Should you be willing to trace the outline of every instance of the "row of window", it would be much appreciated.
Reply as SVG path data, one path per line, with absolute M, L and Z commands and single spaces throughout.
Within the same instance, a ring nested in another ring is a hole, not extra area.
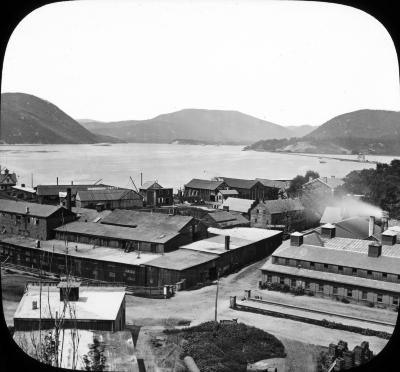
M 351 298 L 357 298 L 355 291 L 349 288 L 344 288 L 344 296 Z M 324 285 L 320 285 L 319 283 L 314 283 L 315 292 L 323 292 Z M 297 287 L 297 280 L 294 278 L 290 278 L 290 287 L 294 288 Z M 367 300 L 368 291 L 361 291 L 361 300 Z M 393 305 L 399 305 L 399 297 L 394 295 L 393 300 Z M 377 302 L 382 304 L 383 299 L 383 295 L 378 293 L 377 296 Z M 304 281 L 304 289 L 310 290 L 310 281 Z M 332 292 L 333 295 L 338 295 L 338 287 L 333 285 Z M 280 275 L 279 280 L 279 284 L 285 284 L 284 277 Z M 272 275 L 268 274 L 267 277 L 267 281 L 272 283 Z
M 323 264 L 323 268 L 327 270 L 335 268 L 336 266 L 339 273 L 343 274 L 345 270 L 344 271 L 345 267 L 327 264 Z M 346 267 L 346 269 L 351 269 L 351 273 L 356 276 L 360 276 L 358 272 L 359 269 L 355 268 Z M 384 272 L 374 272 L 375 273 L 380 273 L 383 280 L 385 280 L 388 278 L 388 274 Z M 309 268 L 311 269 L 315 269 L 316 267 L 316 263 L 314 262 L 309 262 Z M 289 266 L 291 266 L 289 258 L 285 258 L 284 261 L 284 265 Z M 367 277 L 373 277 L 373 272 L 374 271 L 368 270 L 367 271 Z M 301 261 L 296 259 L 295 266 L 301 266 Z M 397 275 L 397 280 L 400 280 L 400 275 Z

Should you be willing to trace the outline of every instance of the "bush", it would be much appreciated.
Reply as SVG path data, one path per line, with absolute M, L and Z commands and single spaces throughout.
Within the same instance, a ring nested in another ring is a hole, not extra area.
M 303 287 L 294 287 L 296 288 L 292 288 L 291 293 L 292 293 L 296 296 L 303 295 L 305 294 L 305 291 Z
M 367 306 L 371 308 L 375 307 L 375 306 L 373 302 L 369 302 L 368 301 Z
M 306 294 L 309 296 L 314 296 L 314 292 L 310 291 L 309 290 Z
M 341 301 L 343 303 L 348 304 L 351 302 L 345 298 L 342 298 Z

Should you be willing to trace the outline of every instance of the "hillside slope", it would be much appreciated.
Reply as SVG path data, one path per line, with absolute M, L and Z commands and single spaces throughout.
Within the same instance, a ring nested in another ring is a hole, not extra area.
M 97 134 L 108 135 L 123 139 L 132 142 L 144 142 L 169 143 L 178 139 L 183 140 L 194 140 L 209 143 L 242 144 L 249 144 L 262 138 L 284 138 L 293 136 L 292 132 L 286 128 L 236 111 L 193 109 L 185 109 L 177 112 L 160 115 L 152 119 L 146 120 L 132 120 L 126 121 L 105 123 L 96 121 L 91 122 L 87 121 L 81 123 L 89 130 Z
M 27 143 L 40 144 L 78 144 L 102 142 L 111 140 L 94 134 L 85 128 L 53 104 L 35 96 L 23 93 L 1 93 L 1 127 L 0 138 L 1 142 L 11 144 L 23 144 Z

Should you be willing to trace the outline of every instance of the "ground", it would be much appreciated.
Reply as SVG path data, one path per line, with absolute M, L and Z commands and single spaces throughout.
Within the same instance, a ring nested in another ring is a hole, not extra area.
M 240 299 L 244 296 L 244 290 L 257 288 L 260 277 L 260 269 L 267 259 L 263 259 L 235 273 L 220 279 L 219 284 L 218 311 L 218 320 L 236 318 L 241 322 L 260 328 L 272 334 L 282 341 L 287 351 L 286 371 L 307 372 L 314 371 L 316 357 L 321 349 L 328 346 L 331 342 L 336 343 L 340 340 L 345 340 L 351 349 L 365 340 L 369 342 L 371 350 L 376 354 L 380 352 L 388 341 L 377 337 L 369 337 L 350 332 L 331 329 L 281 318 L 276 318 L 252 313 L 237 311 L 229 308 L 229 297 L 235 295 Z M 193 325 L 214 319 L 216 284 L 195 290 L 178 292 L 174 297 L 167 300 L 161 299 L 151 299 L 132 296 L 126 296 L 126 320 L 129 325 L 141 326 L 136 346 L 138 357 L 145 356 L 145 363 L 148 371 L 178 371 L 182 367 L 178 359 L 179 352 L 172 347 L 168 350 L 169 355 L 166 362 L 165 352 L 161 352 L 153 341 L 158 337 L 165 337 L 161 331 L 166 327 L 183 326 L 188 324 Z M 307 296 L 296 297 L 292 295 L 261 291 L 262 295 L 272 299 L 300 305 L 306 305 L 321 306 L 325 309 L 330 309 L 333 303 L 336 310 L 347 311 L 354 316 L 361 315 L 367 311 L 370 317 L 380 315 L 391 322 L 398 315 L 387 310 L 367 308 L 363 306 L 341 304 L 325 299 L 311 298 Z M 8 324 L 12 325 L 12 317 L 18 304 L 20 290 L 17 295 L 12 293 L 23 285 L 30 278 L 2 272 L 3 303 L 4 313 Z

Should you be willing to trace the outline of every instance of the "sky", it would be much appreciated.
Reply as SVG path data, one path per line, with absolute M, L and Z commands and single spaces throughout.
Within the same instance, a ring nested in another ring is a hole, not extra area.
M 399 72 L 396 51 L 389 33 L 375 18 L 359 10 L 347 6 L 314 2 L 278 1 L 120 1 L 85 0 L 50 4 L 35 10 L 20 22 L 9 40 L 4 60 L 1 91 L 29 93 L 52 102 L 75 119 L 93 119 L 103 121 L 146 119 L 162 114 L 188 108 L 235 110 L 282 125 L 319 125 L 335 116 L 360 109 L 373 109 L 400 110 Z

